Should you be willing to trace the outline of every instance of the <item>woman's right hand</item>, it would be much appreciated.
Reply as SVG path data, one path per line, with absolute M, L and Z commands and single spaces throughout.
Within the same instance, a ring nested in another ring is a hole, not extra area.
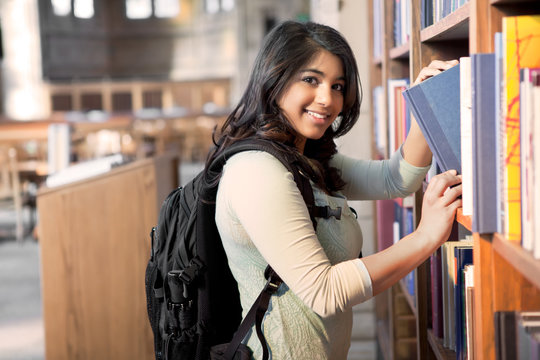
M 457 175 L 456 170 L 450 170 L 435 176 L 431 179 L 427 188 L 424 194 L 422 208 L 421 219 L 416 231 L 424 234 L 429 241 L 435 243 L 439 246 L 447 240 L 450 234 L 457 209 L 462 206 L 462 201 L 460 195 L 462 194 L 461 175 Z

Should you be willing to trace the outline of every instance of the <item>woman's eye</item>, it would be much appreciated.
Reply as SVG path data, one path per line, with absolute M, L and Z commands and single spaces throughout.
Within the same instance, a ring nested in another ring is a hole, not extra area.
M 301 79 L 305 82 L 309 84 L 312 84 L 313 85 L 317 84 L 317 79 L 313 77 L 304 77 L 306 78 Z
M 342 92 L 344 91 L 344 85 L 340 84 L 336 84 L 332 87 L 336 90 Z

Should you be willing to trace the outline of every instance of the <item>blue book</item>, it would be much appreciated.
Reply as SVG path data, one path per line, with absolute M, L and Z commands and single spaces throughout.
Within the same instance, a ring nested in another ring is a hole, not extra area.
M 470 246 L 458 246 L 454 248 L 455 268 L 454 289 L 455 330 L 456 352 L 457 360 L 464 360 L 464 346 L 466 346 L 465 329 L 465 288 L 463 272 L 465 265 L 472 264 L 473 262 L 473 248 Z
M 497 154 L 492 147 L 497 143 L 496 92 L 496 81 L 495 72 L 496 58 L 494 53 L 486 54 L 471 54 L 471 67 L 472 85 L 471 89 L 472 99 L 472 119 L 473 185 L 473 208 L 472 231 L 480 233 L 493 233 L 497 231 L 497 209 L 498 205 L 497 180 Z
M 434 156 L 437 163 L 443 172 L 452 169 L 456 170 L 461 173 L 460 92 L 459 64 L 445 71 L 405 90 L 403 94 Z

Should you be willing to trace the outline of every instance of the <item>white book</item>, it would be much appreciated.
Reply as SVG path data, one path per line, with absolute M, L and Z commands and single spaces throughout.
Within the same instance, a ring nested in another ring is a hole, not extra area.
M 474 307 L 474 265 L 466 265 L 464 269 L 465 287 L 465 314 L 466 340 L 466 349 L 467 359 L 470 360 L 474 359 Z
M 473 212 L 473 170 L 472 147 L 472 100 L 471 85 L 472 81 L 471 74 L 471 61 L 470 57 L 460 57 L 460 121 L 461 143 L 462 201 L 463 215 L 472 216 Z
M 531 73 L 531 69 L 525 68 L 521 70 L 520 93 L 520 119 L 519 123 L 520 129 L 520 140 L 521 200 L 521 219 L 522 247 L 528 251 L 532 251 L 533 247 L 533 191 L 532 187 L 533 175 L 532 161 L 533 161 L 532 147 L 533 141 L 533 133 L 531 130 L 533 125 L 533 110 Z
M 534 176 L 533 185 L 534 193 L 533 195 L 534 199 L 533 206 L 536 208 L 533 210 L 534 216 L 533 224 L 534 228 L 533 255 L 536 259 L 540 259 L 540 231 L 536 231 L 535 226 L 540 226 L 540 209 L 538 209 L 540 202 L 540 85 L 535 85 L 533 88 L 533 101 L 534 105 L 533 110 L 533 118 L 534 126 L 533 135 L 536 140 L 533 144 L 534 170 Z

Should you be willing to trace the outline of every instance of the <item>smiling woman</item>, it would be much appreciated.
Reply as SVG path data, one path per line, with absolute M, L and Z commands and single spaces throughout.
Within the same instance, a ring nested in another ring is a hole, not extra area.
M 383 252 L 360 258 L 363 240 L 359 224 L 347 204 L 347 200 L 385 199 L 406 196 L 419 188 L 429 168 L 431 153 L 417 125 L 413 122 L 406 142 L 389 160 L 375 161 L 348 158 L 338 153 L 334 139 L 348 132 L 355 123 L 359 114 L 361 95 L 356 62 L 346 41 L 336 30 L 324 25 L 289 21 L 276 26 L 268 35 L 255 62 L 251 76 L 243 96 L 214 139 L 216 146 L 208 156 L 205 178 L 218 185 L 215 219 L 232 274 L 237 281 L 244 317 L 265 283 L 265 270 L 269 265 L 284 282 L 279 286 L 265 315 L 262 332 L 268 344 L 261 343 L 253 330 L 244 340 L 255 359 L 266 359 L 270 354 L 273 359 L 346 359 L 351 339 L 352 307 L 393 285 L 427 258 L 447 238 L 459 200 L 460 186 L 447 189 L 461 180 L 452 172 L 433 177 L 425 194 L 424 215 L 416 231 Z M 308 208 L 291 172 L 272 154 L 259 151 L 247 151 L 230 156 L 221 173 L 214 176 L 208 165 L 232 145 L 246 139 L 265 139 L 310 181 L 315 205 Z M 429 74 L 436 74 L 451 65 L 441 61 L 429 69 Z

